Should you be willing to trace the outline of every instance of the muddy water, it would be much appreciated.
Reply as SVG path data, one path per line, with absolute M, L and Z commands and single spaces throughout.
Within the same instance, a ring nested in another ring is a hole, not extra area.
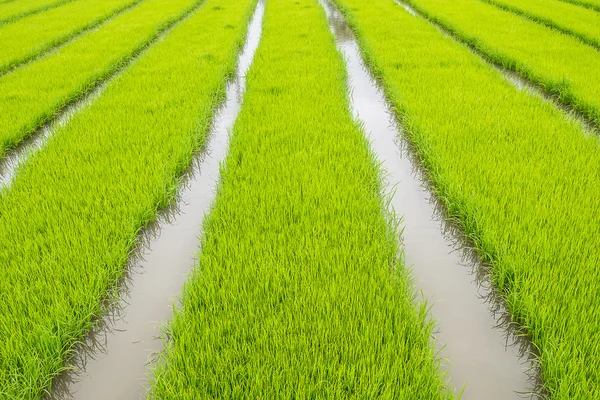
M 144 233 L 146 242 L 141 255 L 133 263 L 124 295 L 118 307 L 117 316 L 111 321 L 106 321 L 106 327 L 89 338 L 88 344 L 95 351 L 90 354 L 80 353 L 74 364 L 84 365 L 67 377 L 68 381 L 55 397 L 86 400 L 103 399 L 133 399 L 142 398 L 146 395 L 153 362 L 157 352 L 161 350 L 160 329 L 172 316 L 173 304 L 181 292 L 186 277 L 195 264 L 195 255 L 199 249 L 202 219 L 209 209 L 214 197 L 219 176 L 219 163 L 225 158 L 228 147 L 229 132 L 239 111 L 245 86 L 245 74 L 249 67 L 260 38 L 264 5 L 261 0 L 250 23 L 246 43 L 238 61 L 238 70 L 234 78 L 228 83 L 225 103 L 216 116 L 206 152 L 195 163 L 192 173 L 179 194 L 176 209 L 170 216 L 159 221 L 157 229 Z
M 521 360 L 518 348 L 513 346 L 506 347 L 506 331 L 496 328 L 497 321 L 483 298 L 488 294 L 486 289 L 477 284 L 471 268 L 463 262 L 460 252 L 454 251 L 455 243 L 444 233 L 445 227 L 437 216 L 430 194 L 424 188 L 401 140 L 401 132 L 397 126 L 378 84 L 367 71 L 352 33 L 337 10 L 329 3 L 323 0 L 331 28 L 347 65 L 352 110 L 356 118 L 362 121 L 372 143 L 372 147 L 387 174 L 387 184 L 395 189 L 391 204 L 398 215 L 402 216 L 403 240 L 407 266 L 411 267 L 416 287 L 432 305 L 431 315 L 438 325 L 438 330 L 435 334 L 436 346 L 441 350 L 440 357 L 449 358 L 443 362 L 443 367 L 448 373 L 450 381 L 449 385 L 459 391 L 466 383 L 463 399 L 503 400 L 519 398 L 530 389 L 526 372 L 528 365 L 527 360 Z

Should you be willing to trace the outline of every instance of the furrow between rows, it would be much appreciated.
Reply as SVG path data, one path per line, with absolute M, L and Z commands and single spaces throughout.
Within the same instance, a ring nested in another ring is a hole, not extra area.
M 486 299 L 490 294 L 489 285 L 483 285 L 474 274 L 483 266 L 467 252 L 463 251 L 461 238 L 447 234 L 452 225 L 437 210 L 438 204 L 423 178 L 424 174 L 402 131 L 398 124 L 382 89 L 363 61 L 356 38 L 339 11 L 331 2 L 325 0 L 325 8 L 340 49 L 345 57 L 349 74 L 349 90 L 353 111 L 367 131 L 371 145 L 385 173 L 387 187 L 392 188 L 390 205 L 402 218 L 402 242 L 403 252 L 418 291 L 430 304 L 429 312 L 436 325 L 434 336 L 438 355 L 443 361 L 441 366 L 449 378 L 448 388 L 461 393 L 464 399 L 506 400 L 521 398 L 518 393 L 527 393 L 533 387 L 528 381 L 527 368 L 531 365 L 526 354 L 526 343 L 498 328 L 497 315 L 505 314 L 506 310 L 494 304 L 492 310 Z
M 596 0 L 560 0 L 560 1 L 582 7 L 587 8 L 593 10 L 597 12 L 600 12 L 600 2 Z
M 474 248 L 486 267 L 485 273 L 493 285 L 492 299 L 506 306 L 510 314 L 504 322 L 507 329 L 530 339 L 540 367 L 538 391 L 555 399 L 598 398 L 600 346 L 598 339 L 600 324 L 596 295 L 600 288 L 595 270 L 600 263 L 600 255 L 596 242 L 600 234 L 600 221 L 597 211 L 600 207 L 600 144 L 597 135 L 586 135 L 577 124 L 548 102 L 517 89 L 505 81 L 502 75 L 459 43 L 441 33 L 426 20 L 411 14 L 390 0 L 374 0 L 367 6 L 359 0 L 336 0 L 357 34 L 365 57 L 374 73 L 383 83 L 386 94 L 438 200 L 442 203 L 446 218 L 457 224 L 467 246 Z
M 219 177 L 220 164 L 227 154 L 229 134 L 240 108 L 245 86 L 245 76 L 259 42 L 264 4 L 260 1 L 249 24 L 246 42 L 239 56 L 235 75 L 229 80 L 224 102 L 216 114 L 205 146 L 195 157 L 191 168 L 183 175 L 176 202 L 166 210 L 162 210 L 156 222 L 146 227 L 140 235 L 140 247 L 130 260 L 125 279 L 120 285 L 120 301 L 104 313 L 102 321 L 88 336 L 85 344 L 79 348 L 74 361 L 74 369 L 55 380 L 54 398 L 93 400 L 142 398 L 147 391 L 149 373 L 157 354 L 162 348 L 161 328 L 172 316 L 173 308 L 178 306 L 175 300 L 182 290 L 186 276 L 193 269 L 203 219 L 211 207 Z
M 188 169 L 194 154 L 202 147 L 215 109 L 224 95 L 226 82 L 234 70 L 237 57 L 255 1 L 249 0 L 233 3 L 223 0 L 207 0 L 202 6 L 108 85 L 100 98 L 57 131 L 41 152 L 35 153 L 23 167 L 8 191 L 0 192 L 0 372 L 0 393 L 11 398 L 36 398 L 50 389 L 52 379 L 66 368 L 65 363 L 103 310 L 105 301 L 115 295 L 141 229 L 156 218 L 158 210 L 173 202 L 183 172 Z

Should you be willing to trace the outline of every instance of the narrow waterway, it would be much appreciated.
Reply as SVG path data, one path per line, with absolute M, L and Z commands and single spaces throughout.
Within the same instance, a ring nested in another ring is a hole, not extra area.
M 228 149 L 229 133 L 240 109 L 245 88 L 245 75 L 251 63 L 261 36 L 265 0 L 260 0 L 249 25 L 246 42 L 239 57 L 237 72 L 227 86 L 225 103 L 217 113 L 211 131 L 206 151 L 199 154 L 179 194 L 178 199 L 173 209 L 166 211 L 160 220 L 142 234 L 143 248 L 130 265 L 128 278 L 122 289 L 121 301 L 113 311 L 114 315 L 105 317 L 102 328 L 88 336 L 86 348 L 80 350 L 74 361 L 75 370 L 58 380 L 54 398 L 91 400 L 98 399 L 138 399 L 146 396 L 156 355 L 162 350 L 161 327 L 169 321 L 188 274 L 195 265 L 200 243 L 201 228 L 204 215 L 208 212 L 215 195 L 219 177 L 220 162 L 225 158 Z
M 363 62 L 358 45 L 352 32 L 337 9 L 327 0 L 321 0 L 323 4 L 338 46 L 346 61 L 349 80 L 349 93 L 353 115 L 362 122 L 371 142 L 372 148 L 385 171 L 388 188 L 394 188 L 391 205 L 402 220 L 403 235 L 402 240 L 407 266 L 411 268 L 415 286 L 431 305 L 431 316 L 439 326 L 434 338 L 443 360 L 442 367 L 448 374 L 450 387 L 455 388 L 457 394 L 464 387 L 463 399 L 503 400 L 521 398 L 531 390 L 527 372 L 529 361 L 521 358 L 519 346 L 507 346 L 507 331 L 497 328 L 498 322 L 485 300 L 489 293 L 487 289 L 479 284 L 471 266 L 464 263 L 461 251 L 456 251 L 456 244 L 446 233 L 446 227 L 439 217 L 434 202 L 419 177 L 418 169 L 413 164 L 406 145 L 402 141 L 402 132 L 391 113 L 383 93 Z

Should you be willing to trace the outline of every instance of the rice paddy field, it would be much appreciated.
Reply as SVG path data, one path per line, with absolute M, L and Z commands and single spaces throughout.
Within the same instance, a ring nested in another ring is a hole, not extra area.
M 0 0 L 0 399 L 337 399 L 600 399 L 600 2 L 593 0 Z

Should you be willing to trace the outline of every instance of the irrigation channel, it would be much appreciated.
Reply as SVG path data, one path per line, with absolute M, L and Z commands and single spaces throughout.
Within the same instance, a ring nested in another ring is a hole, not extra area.
M 452 238 L 447 235 L 444 221 L 437 217 L 436 207 L 428 191 L 424 188 L 407 146 L 402 140 L 401 131 L 377 82 L 368 71 L 353 33 L 338 10 L 327 0 L 321 0 L 324 7 L 337 44 L 345 59 L 349 78 L 350 101 L 354 116 L 361 122 L 369 136 L 372 148 L 385 172 L 387 187 L 394 188 L 390 204 L 398 214 L 403 216 L 403 247 L 407 265 L 411 266 L 415 284 L 427 301 L 431 303 L 431 316 L 437 323 L 439 328 L 435 335 L 435 341 L 442 358 L 447 358 L 442 365 L 450 380 L 449 384 L 460 392 L 464 385 L 463 399 L 502 399 L 521 398 L 531 390 L 528 377 L 529 361 L 503 328 L 498 328 L 498 323 L 485 300 L 489 294 L 489 288 L 479 284 L 473 274 L 477 266 L 470 268 L 466 265 Z
M 229 133 L 240 109 L 245 88 L 245 75 L 249 68 L 261 37 L 264 0 L 260 0 L 250 22 L 246 42 L 239 56 L 236 74 L 227 84 L 225 102 L 218 111 L 213 122 L 206 150 L 198 155 L 178 195 L 178 200 L 172 209 L 163 212 L 159 221 L 142 233 L 140 255 L 130 260 L 129 275 L 121 290 L 121 299 L 111 312 L 100 324 L 98 329 L 90 334 L 72 362 L 77 368 L 61 376 L 55 383 L 56 388 L 51 398 L 78 399 L 132 399 L 145 397 L 153 363 L 162 349 L 161 326 L 171 318 L 174 302 L 181 291 L 188 274 L 196 264 L 195 257 L 199 249 L 202 221 L 209 209 L 216 193 L 221 161 L 225 158 L 228 149 Z

